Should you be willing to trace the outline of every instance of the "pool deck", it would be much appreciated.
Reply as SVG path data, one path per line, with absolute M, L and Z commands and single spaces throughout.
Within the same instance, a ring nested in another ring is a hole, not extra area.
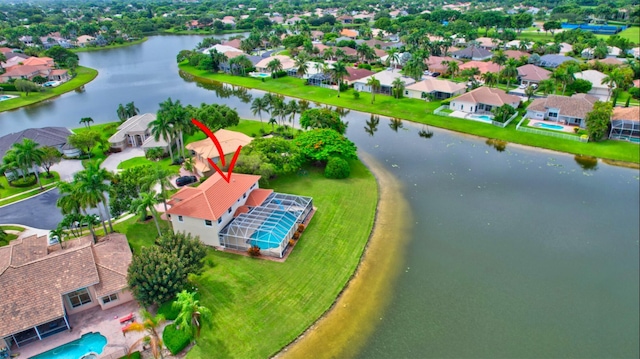
M 99 306 L 68 317 L 72 330 L 59 333 L 46 338 L 40 341 L 33 342 L 22 347 L 14 350 L 12 354 L 21 353 L 17 358 L 29 358 L 80 338 L 82 335 L 93 332 L 98 332 L 107 338 L 107 344 L 99 358 L 104 359 L 116 359 L 126 355 L 128 350 L 131 345 L 144 336 L 143 332 L 128 332 L 125 337 L 121 331 L 122 326 L 117 318 L 123 317 L 132 312 L 133 312 L 136 318 L 140 318 L 139 312 L 140 308 L 136 301 L 132 301 L 106 310 L 101 310 Z
M 527 123 L 527 127 L 530 127 L 538 129 L 544 129 L 546 128 L 536 126 L 537 123 L 551 125 L 560 126 L 564 129 L 561 130 L 547 129 L 546 130 L 558 131 L 559 132 L 576 133 L 574 131 L 575 126 L 563 125 L 563 124 L 552 121 L 543 121 L 530 119 L 528 125 Z

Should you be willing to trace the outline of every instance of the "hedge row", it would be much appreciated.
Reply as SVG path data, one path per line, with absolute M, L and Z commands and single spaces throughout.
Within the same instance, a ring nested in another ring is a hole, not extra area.
M 172 324 L 165 327 L 162 337 L 164 344 L 174 356 L 175 355 L 183 350 L 191 341 L 191 337 L 190 333 L 184 330 L 180 330 L 176 328 L 175 324 Z

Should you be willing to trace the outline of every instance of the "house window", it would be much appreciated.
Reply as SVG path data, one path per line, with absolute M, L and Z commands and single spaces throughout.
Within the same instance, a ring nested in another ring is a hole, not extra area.
M 246 193 L 243 194 L 243 199 L 246 198 L 247 194 L 246 196 Z
M 118 296 L 117 293 L 113 293 L 113 294 L 108 295 L 101 298 L 101 299 L 104 305 L 105 304 L 118 300 Z
M 221 224 L 222 220 L 222 218 L 218 218 L 217 223 L 220 224 Z
M 464 110 L 464 105 L 461 105 L 460 110 Z
M 83 288 L 68 294 L 67 295 L 68 298 L 72 308 L 76 308 L 89 303 L 92 301 L 89 293 L 87 289 Z
M 255 183 L 249 188 L 251 189 L 255 188 L 256 184 Z
M 547 116 L 556 118 L 558 117 L 558 113 L 554 112 L 549 112 L 549 115 Z
M 179 215 L 178 218 L 178 220 L 179 222 L 183 222 L 183 216 Z
M 228 213 L 231 213 L 232 212 L 232 208 L 229 208 L 228 211 Z
M 212 221 L 210 220 L 205 220 L 204 223 L 205 221 L 205 226 L 210 227 L 212 227 Z
M 405 95 L 408 95 L 408 91 L 405 90 Z

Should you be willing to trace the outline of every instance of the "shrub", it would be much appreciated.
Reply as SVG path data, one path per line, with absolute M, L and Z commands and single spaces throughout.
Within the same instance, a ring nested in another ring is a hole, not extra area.
M 131 355 L 126 355 L 120 358 L 121 359 L 140 359 L 141 357 L 141 355 L 139 351 L 137 351 L 130 354 Z
M 288 243 L 289 243 L 290 246 L 293 246 L 295 244 L 295 240 L 294 239 L 290 239 Z
M 371 70 L 371 68 L 372 68 L 370 64 L 362 63 L 358 65 L 358 68 L 361 69 Z
M 345 160 L 339 157 L 331 157 L 328 161 L 324 174 L 328 178 L 340 179 L 347 178 L 350 174 L 350 168 L 349 163 Z
M 29 175 L 25 178 L 21 177 L 15 178 L 17 179 L 10 181 L 10 185 L 14 187 L 29 187 L 35 184 L 36 184 L 37 180 L 35 176 L 36 175 Z
M 165 345 L 170 352 L 174 355 L 182 351 L 191 341 L 191 337 L 190 333 L 184 330 L 177 329 L 175 325 L 171 324 L 166 327 L 163 332 L 162 338 Z
M 575 134 L 576 133 L 577 134 L 580 130 L 580 128 L 576 127 L 573 128 Z
M 640 88 L 632 87 L 634 88 L 630 88 L 628 92 L 634 99 L 640 99 Z
M 175 320 L 179 314 L 180 310 L 180 308 L 176 308 L 173 306 L 174 300 L 173 300 L 163 303 L 158 309 L 157 314 L 161 314 L 164 315 L 167 320 Z
M 441 102 L 441 105 L 444 106 L 448 106 L 450 105 L 450 101 L 449 100 L 445 100 Z
M 305 228 L 305 225 L 303 224 L 299 224 L 297 231 L 301 233 L 304 232 Z
M 300 235 L 300 232 L 295 232 L 293 235 L 293 240 L 295 240 L 299 239 Z
M 164 157 L 164 149 L 160 147 L 153 147 L 155 148 L 151 148 L 146 151 L 145 156 L 147 159 L 154 160 L 158 160 Z
M 17 91 L 17 90 L 14 84 L 8 83 L 3 83 L 5 84 L 0 84 L 0 88 L 1 88 L 5 91 Z
M 356 90 L 354 90 L 353 95 L 354 99 L 357 99 L 355 100 L 359 99 L 360 95 L 360 93 Z
M 249 255 L 253 257 L 257 257 L 261 255 L 260 251 L 260 247 L 256 246 L 251 246 L 247 251 Z

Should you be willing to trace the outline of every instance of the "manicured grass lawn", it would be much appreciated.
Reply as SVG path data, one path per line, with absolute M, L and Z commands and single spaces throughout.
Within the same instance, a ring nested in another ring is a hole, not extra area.
M 117 122 L 108 123 L 92 125 L 89 127 L 81 127 L 71 130 L 75 133 L 79 133 L 87 131 L 95 131 L 100 133 L 102 140 L 106 143 L 108 143 L 108 139 L 117 131 L 117 126 L 121 123 Z M 96 146 L 92 149 L 90 159 L 93 160 L 101 160 L 105 159 L 107 155 L 104 152 L 99 146 Z
M 625 38 L 629 40 L 631 42 L 636 44 L 640 43 L 640 27 L 636 26 L 634 26 L 624 30 L 618 34 L 621 38 Z
M 2 225 L 0 225 L 0 228 L 4 230 L 9 230 L 24 231 L 25 228 L 20 226 Z
M 3 202 L 2 199 L 14 195 L 30 190 L 34 189 L 39 188 L 37 183 L 31 186 L 25 187 L 16 187 L 10 186 L 5 176 L 0 176 L 0 205 L 8 204 L 10 202 Z M 52 171 L 53 178 L 47 178 L 45 173 L 40 173 L 40 179 L 43 186 L 51 183 L 59 181 L 59 173 Z M 36 194 L 37 191 L 35 191 L 30 195 Z
M 267 133 L 272 131 L 272 126 L 267 123 L 268 119 L 268 114 L 263 114 L 263 119 L 262 124 L 260 121 L 248 120 L 240 119 L 239 125 L 226 128 L 226 130 L 235 131 L 240 132 L 251 137 L 259 137 L 261 134 L 260 130 L 264 128 Z M 196 131 L 193 135 L 185 136 L 185 144 L 187 144 L 207 138 L 206 135 L 201 131 Z M 279 126 L 276 125 L 276 130 Z
M 135 45 L 140 44 L 144 42 L 148 39 L 147 37 L 143 37 L 143 38 L 136 40 L 128 42 L 125 42 L 121 44 L 114 44 L 105 46 L 97 47 L 83 47 L 71 49 L 71 51 L 76 52 L 92 52 L 104 50 L 111 49 L 126 47 Z
M 213 261 L 213 267 L 207 266 L 202 274 L 194 278 L 201 296 L 201 302 L 213 311 L 213 328 L 204 329 L 196 347 L 188 354 L 188 358 L 232 357 L 237 358 L 269 358 L 301 333 L 329 308 L 356 268 L 372 228 L 377 198 L 377 187 L 374 177 L 359 161 L 353 161 L 351 178 L 344 180 L 326 180 L 319 169 L 310 169 L 307 176 L 294 175 L 273 180 L 270 185 L 278 192 L 312 196 L 318 209 L 313 219 L 286 262 L 279 263 L 220 252 L 210 251 L 206 261 Z
M 517 35 L 517 39 L 520 40 L 527 40 L 533 42 L 537 41 L 552 42 L 554 41 L 554 37 L 550 32 L 546 35 L 544 31 L 539 32 L 535 31 L 528 32 L 524 31 Z
M 93 80 L 97 76 L 98 72 L 93 69 L 81 66 L 77 67 L 77 75 L 71 80 L 58 86 L 59 87 L 49 88 L 45 92 L 31 93 L 27 96 L 23 93 L 13 92 L 7 92 L 7 94 L 20 95 L 20 98 L 13 99 L 0 102 L 0 112 L 9 110 L 29 105 L 55 97 L 80 87 Z
M 143 246 L 150 246 L 154 245 L 157 235 L 157 230 L 153 218 L 144 223 L 139 221 L 139 216 L 135 215 L 135 216 L 117 224 L 114 224 L 114 230 L 127 236 L 128 241 L 134 253 L 138 253 Z M 170 230 L 170 223 L 166 221 L 160 220 L 159 223 L 162 231 L 164 232 Z M 96 226 L 96 235 L 103 235 L 104 233 L 101 226 Z
M 118 164 L 118 169 L 126 169 L 142 165 L 151 164 L 156 164 L 174 174 L 179 174 L 180 165 L 173 165 L 168 157 L 163 159 L 159 161 L 154 161 L 150 160 L 145 157 L 135 157 L 130 159 L 129 159 Z
M 433 110 L 440 106 L 440 101 L 426 102 L 421 100 L 405 98 L 399 99 L 379 94 L 375 96 L 375 103 L 371 104 L 371 93 L 361 93 L 358 101 L 353 98 L 353 90 L 344 91 L 338 99 L 336 90 L 304 85 L 304 81 L 296 78 L 288 77 L 277 79 L 268 79 L 264 82 L 258 79 L 222 74 L 213 74 L 199 70 L 182 63 L 179 68 L 196 76 L 196 80 L 205 82 L 210 81 L 217 81 L 274 92 L 293 97 L 301 98 L 318 103 L 323 103 L 346 108 L 398 118 L 474 135 L 580 155 L 587 155 L 607 159 L 636 163 L 640 163 L 640 152 L 637 145 L 623 141 L 610 141 L 582 143 L 516 131 L 514 122 L 504 129 L 472 121 L 468 121 L 434 115 Z

